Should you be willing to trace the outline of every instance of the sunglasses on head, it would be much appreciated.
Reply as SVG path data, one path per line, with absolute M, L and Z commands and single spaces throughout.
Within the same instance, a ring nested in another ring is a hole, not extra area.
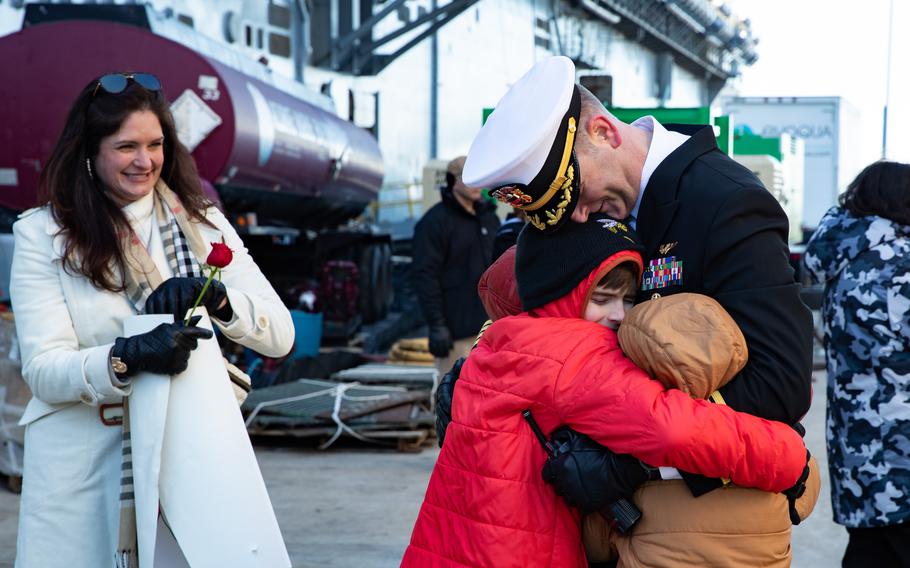
M 160 80 L 154 75 L 147 73 L 115 73 L 105 75 L 99 78 L 92 95 L 94 97 L 100 88 L 111 94 L 117 94 L 123 92 L 127 86 L 130 79 L 149 91 L 159 91 L 161 88 Z

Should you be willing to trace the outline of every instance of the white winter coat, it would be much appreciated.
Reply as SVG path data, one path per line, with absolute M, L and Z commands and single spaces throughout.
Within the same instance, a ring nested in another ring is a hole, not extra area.
M 94 568 L 111 566 L 118 539 L 120 466 L 122 428 L 102 425 L 99 416 L 99 405 L 118 402 L 131 391 L 130 384 L 120 389 L 112 383 L 108 355 L 116 337 L 123 335 L 122 321 L 134 312 L 125 294 L 97 290 L 84 276 L 65 272 L 62 261 L 64 238 L 56 234 L 59 228 L 46 207 L 28 211 L 14 224 L 15 244 L 10 290 L 22 358 L 22 374 L 34 394 L 21 420 L 26 426 L 24 468 L 16 562 L 17 568 Z M 225 242 L 234 252 L 234 259 L 221 275 L 235 316 L 228 324 L 216 323 L 228 338 L 268 356 L 284 356 L 293 347 L 294 333 L 290 314 L 243 246 L 238 235 L 221 213 L 212 207 L 205 215 L 218 229 L 197 223 L 204 242 Z

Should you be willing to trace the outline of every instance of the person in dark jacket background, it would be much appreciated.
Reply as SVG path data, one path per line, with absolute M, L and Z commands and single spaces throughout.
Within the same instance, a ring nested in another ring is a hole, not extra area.
M 448 371 L 456 359 L 467 354 L 477 333 L 487 317 L 476 290 L 479 278 L 492 261 L 493 240 L 501 223 L 495 213 L 495 205 L 482 199 L 480 189 L 467 187 L 461 180 L 465 157 L 461 156 L 448 163 L 445 183 L 441 190 L 441 201 L 428 210 L 417 224 L 414 233 L 412 278 L 427 325 L 430 352 L 437 358 L 437 368 L 442 372 Z
M 812 280 L 825 285 L 823 310 L 828 378 L 827 399 L 827 441 L 834 521 L 848 528 L 849 540 L 842 566 L 910 566 L 910 381 L 910 179 L 910 164 L 876 162 L 863 170 L 840 198 L 840 205 L 828 210 L 809 243 L 803 260 Z

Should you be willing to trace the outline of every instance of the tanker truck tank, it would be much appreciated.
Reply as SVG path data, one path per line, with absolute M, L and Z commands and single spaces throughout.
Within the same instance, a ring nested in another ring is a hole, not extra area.
M 22 30 L 0 37 L 0 102 L 0 233 L 8 233 L 17 213 L 37 205 L 37 186 L 40 173 L 62 129 L 67 112 L 80 90 L 94 77 L 114 71 L 143 71 L 157 75 L 174 114 L 180 140 L 191 150 L 205 188 L 216 190 L 222 208 L 244 237 L 248 250 L 282 296 L 318 276 L 328 260 L 349 260 L 359 264 L 358 313 L 350 316 L 339 335 L 353 334 L 362 319 L 365 324 L 385 317 L 391 304 L 391 237 L 351 223 L 377 195 L 383 179 L 382 157 L 374 135 L 335 115 L 331 100 L 304 85 L 276 74 L 244 53 L 165 16 L 147 4 L 26 4 Z M 0 234 L 0 301 L 11 256 L 12 235 Z
M 72 20 L 29 25 L 29 11 L 23 31 L 0 38 L 0 52 L 11 65 L 0 65 L 0 179 L 4 186 L 0 192 L 0 205 L 17 212 L 35 205 L 38 175 L 62 127 L 67 112 L 78 91 L 93 77 L 116 70 L 141 70 L 158 75 L 175 115 L 181 140 L 192 152 L 202 178 L 214 184 L 227 210 L 257 213 L 260 222 L 315 230 L 335 226 L 359 214 L 377 194 L 383 177 L 382 158 L 375 138 L 368 132 L 334 115 L 319 95 L 298 84 L 292 89 L 263 70 L 254 75 L 241 69 L 242 54 L 213 55 L 219 46 L 203 45 L 215 43 L 183 25 L 186 42 L 180 44 L 150 29 L 137 26 L 104 21 Z M 265 68 L 255 61 L 247 61 L 246 66 Z M 164 29 L 168 23 L 157 22 L 157 26 Z

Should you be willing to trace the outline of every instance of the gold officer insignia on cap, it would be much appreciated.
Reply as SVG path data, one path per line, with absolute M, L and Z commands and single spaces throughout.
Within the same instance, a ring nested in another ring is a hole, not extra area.
M 529 203 L 533 200 L 533 198 L 516 187 L 512 186 L 507 186 L 494 190 L 491 194 L 499 201 L 515 207 L 520 207 Z
M 665 255 L 678 244 L 677 240 L 672 242 L 660 245 L 658 250 L 661 255 Z

